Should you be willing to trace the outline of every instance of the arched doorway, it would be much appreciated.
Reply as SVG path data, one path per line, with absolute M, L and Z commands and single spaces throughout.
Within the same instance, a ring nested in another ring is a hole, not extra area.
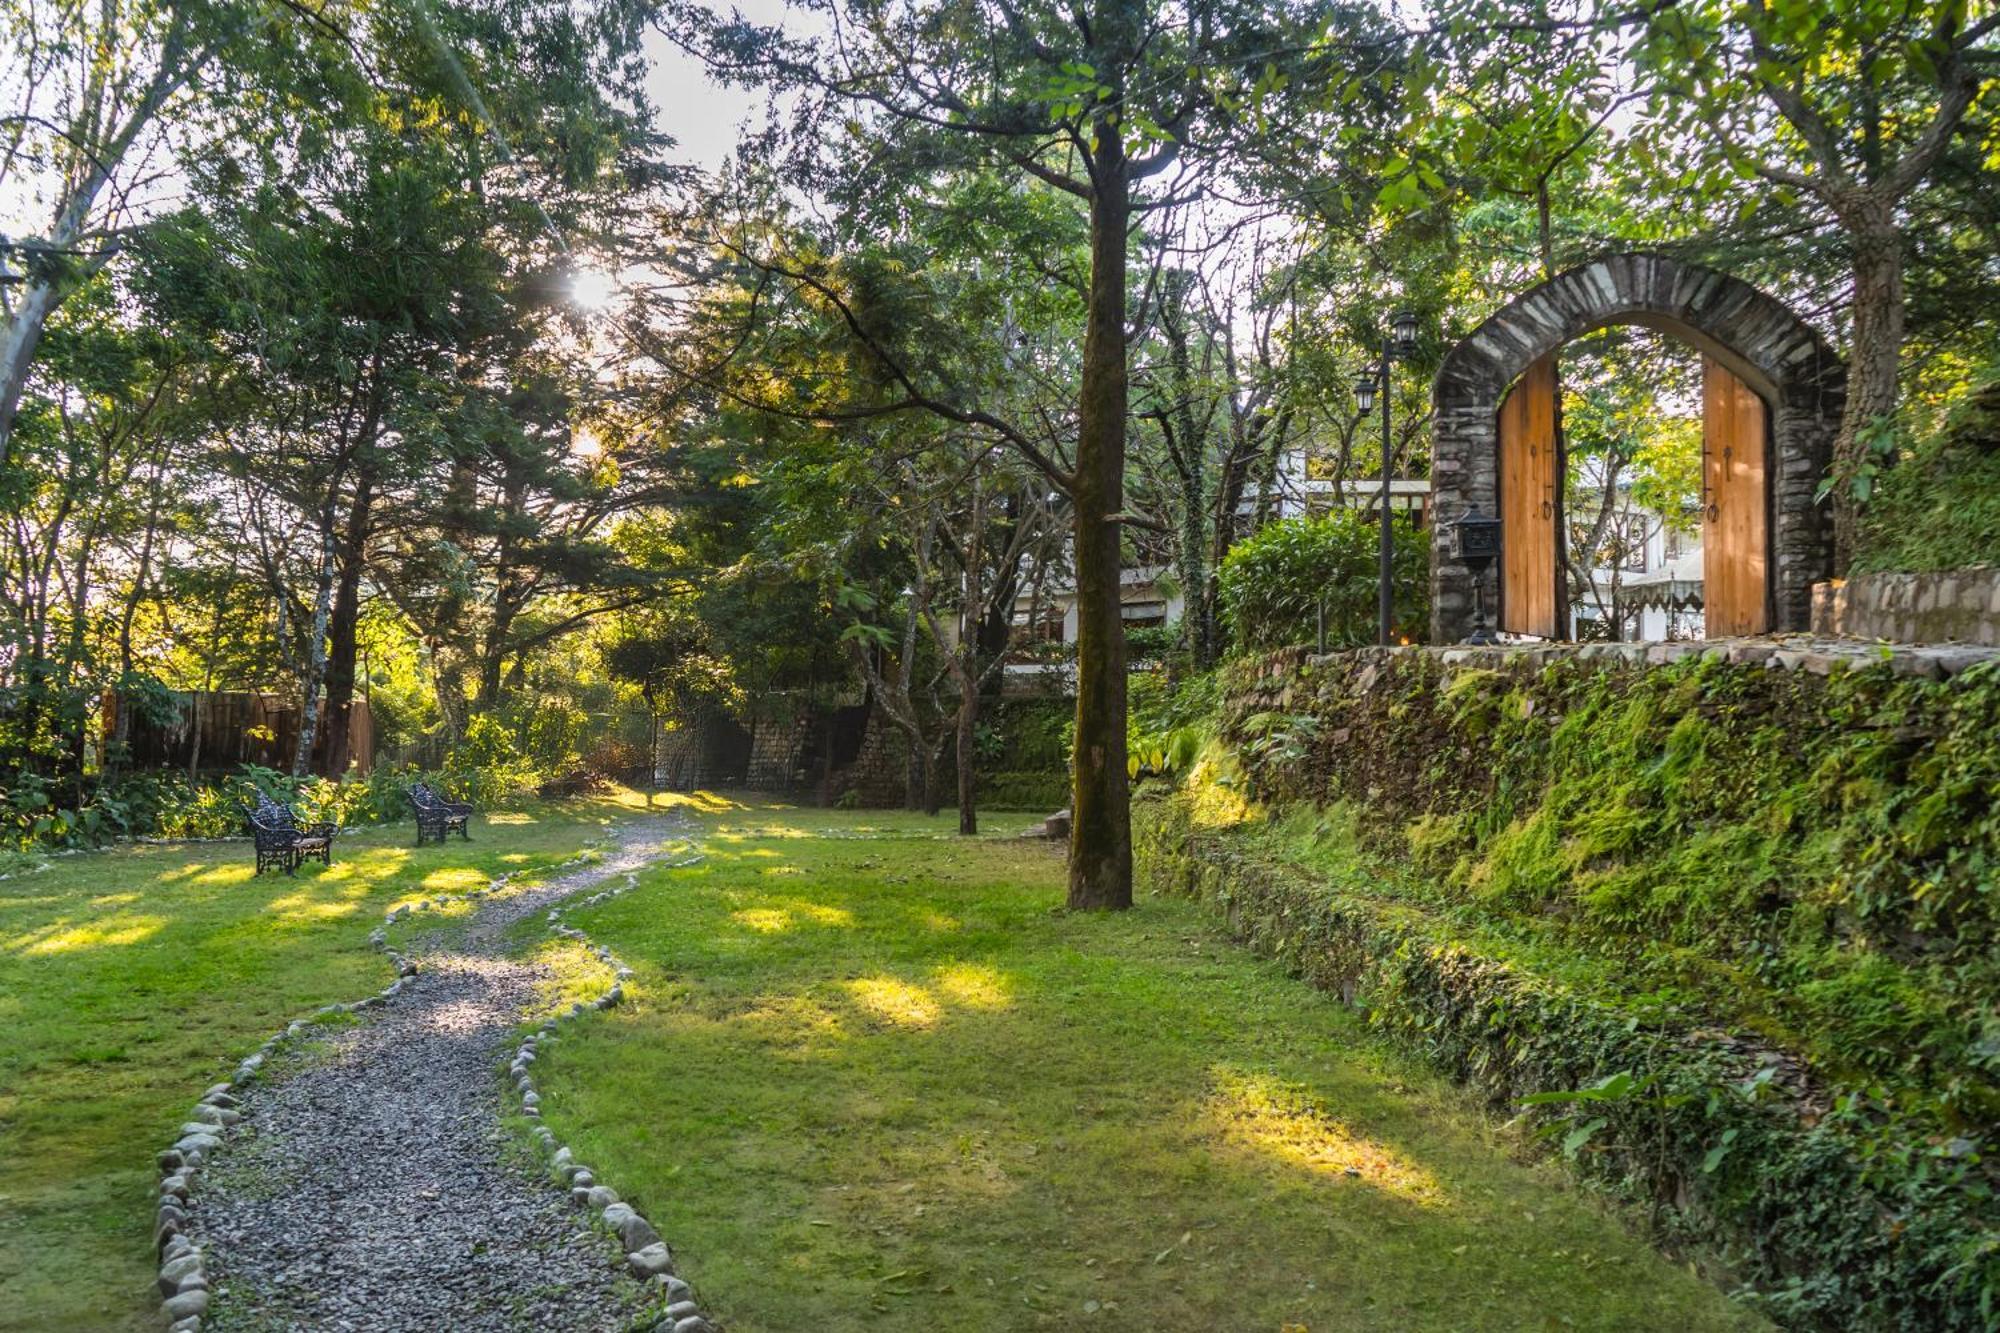
M 1611 256 L 1568 271 L 1522 295 L 1471 333 L 1447 355 L 1436 382 L 1433 468 L 1432 641 L 1457 642 L 1472 628 L 1473 587 L 1470 572 L 1451 553 L 1451 522 L 1474 507 L 1502 518 L 1502 558 L 1493 577 L 1503 629 L 1555 639 L 1569 636 L 1556 517 L 1562 504 L 1555 355 L 1565 343 L 1605 326 L 1627 322 L 1653 328 L 1689 343 L 1703 354 L 1703 522 L 1706 580 L 1714 635 L 1806 628 L 1813 583 L 1829 575 L 1832 551 L 1830 521 L 1815 495 L 1830 458 L 1844 397 L 1845 369 L 1820 336 L 1779 302 L 1731 276 L 1656 254 Z

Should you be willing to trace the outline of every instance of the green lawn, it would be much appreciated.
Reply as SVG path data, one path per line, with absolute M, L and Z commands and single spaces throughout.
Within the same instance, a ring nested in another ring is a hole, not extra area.
M 157 1324 L 150 1243 L 156 1151 L 170 1142 L 200 1092 L 273 1032 L 323 1003 L 360 998 L 386 985 L 392 973 L 365 938 L 397 900 L 473 888 L 500 871 L 549 865 L 575 854 L 620 807 L 597 801 L 495 816 L 475 824 L 472 841 L 415 849 L 413 825 L 369 829 L 341 838 L 334 867 L 253 878 L 247 843 L 143 847 L 52 859 L 51 869 L 0 881 L 0 1293 L 0 1329 L 137 1329 Z
M 710 859 L 692 869 L 651 871 L 634 893 L 570 916 L 635 968 L 629 1005 L 566 1030 L 537 1067 L 546 1119 L 585 1161 L 657 1222 L 704 1300 L 738 1333 L 857 1329 L 1518 1329 L 1711 1329 L 1754 1326 L 1710 1287 L 1662 1259 L 1438 1079 L 1383 1051 L 1348 1011 L 1231 944 L 1215 922 L 1190 903 L 1149 899 L 1129 915 L 1088 917 L 1063 914 L 1059 852 L 1043 843 L 938 837 L 948 821 L 713 805 L 702 819 Z

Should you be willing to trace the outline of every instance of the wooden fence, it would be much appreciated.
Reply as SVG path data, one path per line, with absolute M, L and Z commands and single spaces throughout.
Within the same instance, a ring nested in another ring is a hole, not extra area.
M 296 749 L 302 709 L 284 696 L 259 692 L 197 691 L 173 693 L 173 717 L 162 719 L 134 712 L 126 732 L 126 760 L 133 768 L 176 768 L 196 770 L 229 770 L 246 763 L 289 770 Z M 365 774 L 374 767 L 375 741 L 372 714 L 366 698 L 355 698 L 350 714 L 348 737 L 353 771 Z M 106 699 L 104 725 L 107 739 L 118 736 L 118 713 L 125 702 L 114 695 Z

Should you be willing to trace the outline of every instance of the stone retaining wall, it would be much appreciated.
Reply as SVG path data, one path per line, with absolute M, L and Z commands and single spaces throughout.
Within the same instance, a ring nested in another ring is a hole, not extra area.
M 1444 665 L 1498 668 L 1522 665 L 1536 667 L 1565 658 L 1637 667 L 1665 665 L 1695 656 L 1775 670 L 1798 670 L 1821 676 L 1886 663 L 1895 674 L 1934 680 L 1945 679 L 2000 657 L 2000 648 L 1976 644 L 1881 643 L 1804 634 L 1666 642 L 1558 643 L 1539 642 L 1481 647 L 1398 646 L 1360 648 L 1314 658 L 1295 649 L 1269 657 L 1264 670 L 1281 675 L 1300 659 L 1323 663 L 1342 661 L 1373 663 L 1419 654 L 1439 659 Z
M 1923 573 L 1886 572 L 1856 575 L 1843 582 L 1820 583 L 1813 588 L 1812 629 L 1818 635 L 1884 640 L 1909 644 L 1959 643 L 2000 648 L 2000 567 Z

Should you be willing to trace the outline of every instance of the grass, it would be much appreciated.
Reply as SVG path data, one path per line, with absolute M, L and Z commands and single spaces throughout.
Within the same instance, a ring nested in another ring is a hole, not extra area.
M 707 862 L 648 874 L 634 893 L 569 916 L 635 968 L 627 1006 L 568 1028 L 536 1067 L 546 1117 L 562 1138 L 657 1223 L 703 1298 L 736 1333 L 856 1329 L 1189 1328 L 1347 1330 L 1754 1327 L 1756 1321 L 1653 1250 L 1444 1083 L 1382 1049 L 1352 1013 L 1236 947 L 1196 905 L 1150 898 L 1129 914 L 1095 917 L 1062 913 L 1060 855 L 1045 843 L 935 836 L 944 824 L 911 816 L 859 816 L 711 803 L 703 817 Z
M 54 859 L 48 869 L 0 881 L 0 1275 L 0 1329 L 139 1329 L 156 1324 L 150 1233 L 156 1151 L 171 1141 L 197 1096 L 274 1031 L 322 1004 L 361 997 L 386 985 L 391 972 L 365 937 L 397 901 L 471 889 L 504 870 L 531 870 L 567 859 L 623 808 L 615 802 L 580 802 L 488 817 L 467 841 L 414 848 L 411 825 L 362 829 L 340 839 L 334 867 L 254 878 L 247 844 L 147 845 Z

